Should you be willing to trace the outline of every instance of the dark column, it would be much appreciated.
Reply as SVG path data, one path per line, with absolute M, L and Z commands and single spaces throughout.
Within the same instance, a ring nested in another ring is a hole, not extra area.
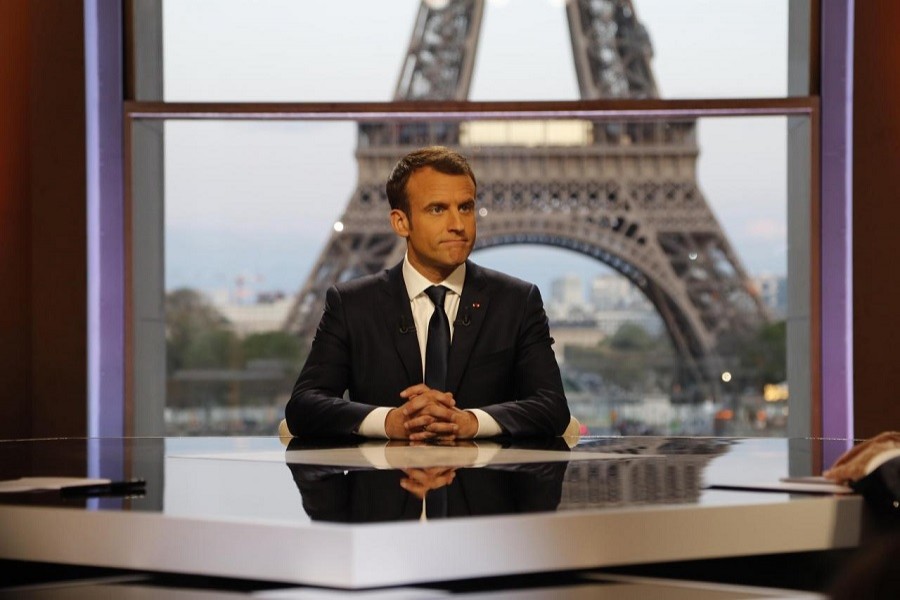
M 30 6 L 26 0 L 10 0 L 0 3 L 0 120 L 0 391 L 0 439 L 25 435 L 30 431 L 31 394 L 31 307 L 30 303 L 31 271 L 30 179 L 29 172 L 30 145 L 28 124 L 29 102 L 28 86 L 29 82 L 30 45 L 29 38 Z
M 86 398 L 87 382 L 86 339 L 87 291 L 85 133 L 85 90 L 83 8 L 82 2 L 58 2 L 54 0 L 33 0 L 31 14 L 31 112 L 29 121 L 31 146 L 32 288 L 32 436 L 73 436 L 86 434 Z
M 86 434 L 86 237 L 85 192 L 84 60 L 82 3 L 47 0 L 4 0 L 0 5 L 0 93 L 4 103 L 0 123 L 0 241 L 0 397 L 0 434 L 4 437 L 54 436 L 77 436 Z
M 854 312 L 854 402 L 855 436 L 868 437 L 887 429 L 900 429 L 900 280 L 900 100 L 900 46 L 896 34 L 896 26 L 900 21 L 900 4 L 894 0 L 858 0 L 855 4 L 853 148 Z

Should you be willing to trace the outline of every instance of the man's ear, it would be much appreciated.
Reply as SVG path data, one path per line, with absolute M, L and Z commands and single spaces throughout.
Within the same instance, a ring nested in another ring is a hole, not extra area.
M 390 213 L 390 219 L 392 228 L 397 235 L 405 238 L 409 236 L 410 223 L 408 217 L 405 212 L 399 209 L 393 209 Z

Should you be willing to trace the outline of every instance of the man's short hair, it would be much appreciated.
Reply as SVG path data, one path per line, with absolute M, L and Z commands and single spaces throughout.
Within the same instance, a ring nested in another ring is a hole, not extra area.
M 387 181 L 386 190 L 391 209 L 399 209 L 409 216 L 409 201 L 406 190 L 407 184 L 410 177 L 415 171 L 429 166 L 438 172 L 450 175 L 467 175 L 472 180 L 473 184 L 477 186 L 474 174 L 465 157 L 449 148 L 441 146 L 430 146 L 414 151 L 401 158 L 392 171 Z

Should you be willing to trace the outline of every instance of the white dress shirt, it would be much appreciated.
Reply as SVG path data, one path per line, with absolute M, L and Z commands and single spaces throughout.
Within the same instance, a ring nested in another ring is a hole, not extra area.
M 451 344 L 453 339 L 454 323 L 458 310 L 466 272 L 465 262 L 456 268 L 444 281 L 434 284 L 414 268 L 406 255 L 403 262 L 402 272 L 412 311 L 422 363 L 422 371 L 424 376 L 428 324 L 436 307 L 423 291 L 433 285 L 444 285 L 449 291 L 445 297 L 444 308 L 450 324 Z M 378 407 L 366 416 L 360 425 L 358 433 L 366 437 L 387 438 L 385 424 L 387 415 L 393 407 Z M 466 409 L 474 414 L 478 422 L 476 437 L 489 437 L 499 435 L 502 431 L 497 421 L 482 409 Z

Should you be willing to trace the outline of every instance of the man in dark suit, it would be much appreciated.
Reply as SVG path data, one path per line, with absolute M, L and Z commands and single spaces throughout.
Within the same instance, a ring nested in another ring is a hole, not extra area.
M 293 435 L 338 435 L 354 433 L 368 437 L 420 440 L 449 440 L 500 435 L 521 436 L 559 436 L 569 423 L 569 413 L 539 291 L 534 285 L 479 266 L 467 260 L 476 239 L 476 180 L 464 156 L 442 147 L 429 147 L 406 155 L 394 168 L 387 183 L 391 225 L 396 234 L 407 239 L 407 253 L 402 263 L 380 274 L 341 283 L 328 290 L 324 312 L 309 355 L 286 408 L 286 424 Z

